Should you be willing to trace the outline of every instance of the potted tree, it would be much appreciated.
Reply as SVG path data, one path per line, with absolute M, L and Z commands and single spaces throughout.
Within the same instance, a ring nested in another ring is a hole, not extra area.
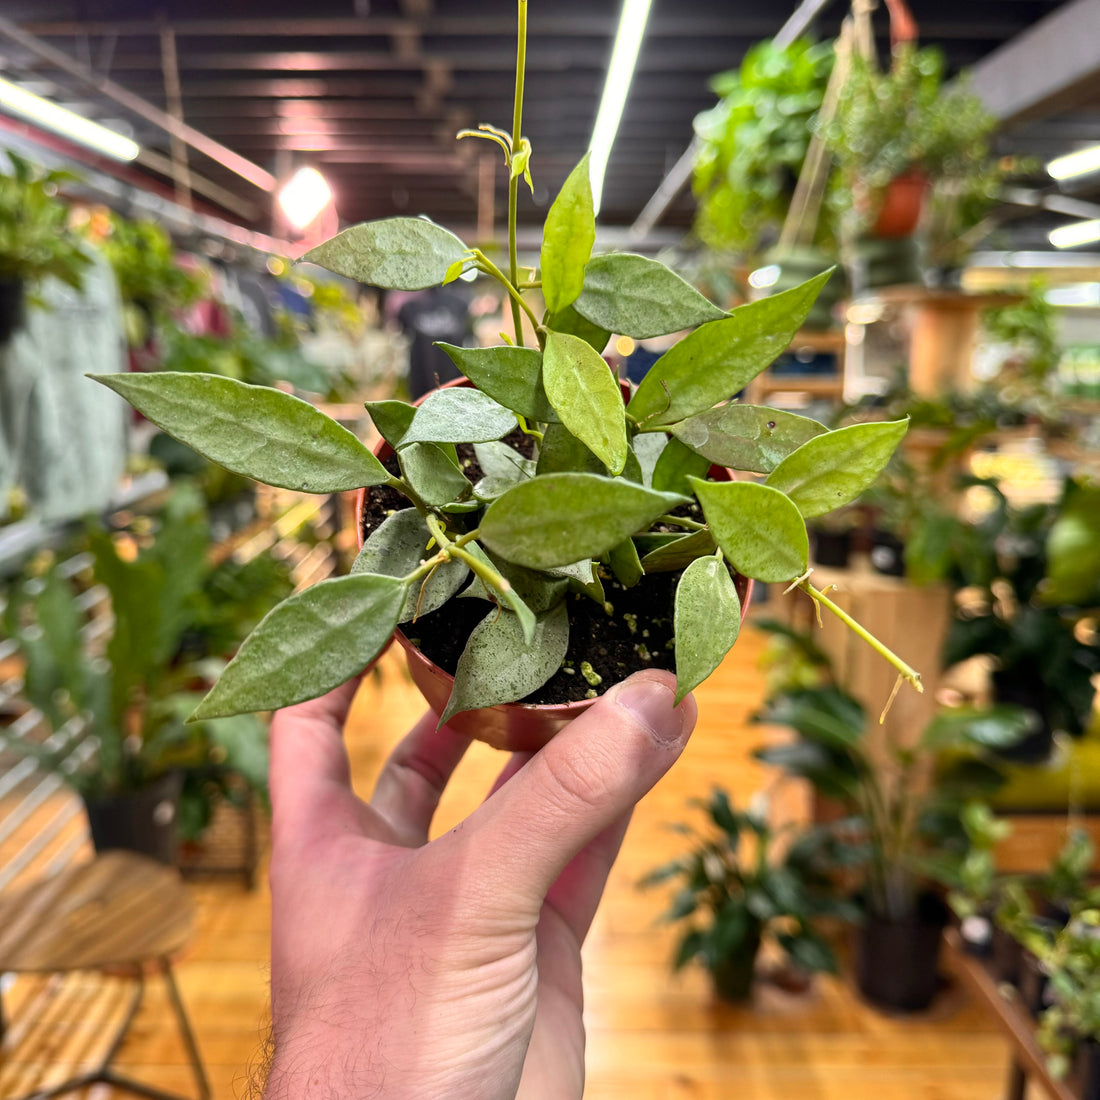
M 859 855 L 830 827 L 817 827 L 789 837 L 790 830 L 773 831 L 759 809 L 735 810 L 726 791 L 716 787 L 708 799 L 691 803 L 706 814 L 706 833 L 686 824 L 673 827 L 692 840 L 692 850 L 646 875 L 640 885 L 645 888 L 674 881 L 680 886 L 664 919 L 684 926 L 674 959 L 674 971 L 694 961 L 708 970 L 719 998 L 733 1002 L 748 1000 L 752 994 L 758 950 L 769 939 L 788 962 L 804 975 L 838 970 L 834 951 L 814 925 L 828 917 L 851 919 L 859 912 L 839 895 L 834 872 Z M 780 855 L 774 853 L 781 838 L 786 841 Z
M 289 599 L 259 625 L 195 715 L 203 718 L 278 707 L 323 693 L 372 662 L 399 627 L 406 640 L 438 636 L 462 638 L 441 720 L 513 745 L 513 718 L 490 709 L 524 699 L 523 724 L 549 681 L 580 707 L 639 666 L 675 667 L 680 697 L 709 675 L 737 639 L 741 600 L 734 577 L 797 585 L 830 610 L 836 606 L 808 580 L 806 520 L 851 500 L 873 481 L 904 434 L 905 422 L 860 424 L 836 431 L 786 412 L 725 403 L 772 360 L 799 329 L 828 273 L 777 296 L 724 313 L 661 263 L 631 254 L 593 255 L 595 220 L 586 156 L 569 176 L 546 216 L 538 274 L 520 272 L 515 237 L 518 184 L 530 176 L 531 145 L 521 134 L 526 4 L 521 0 L 517 92 L 512 134 L 488 125 L 462 134 L 494 141 L 503 151 L 510 177 L 508 271 L 428 219 L 397 217 L 355 226 L 308 252 L 306 259 L 367 284 L 410 291 L 439 285 L 471 270 L 501 283 L 510 301 L 516 343 L 480 349 L 445 348 L 470 382 L 431 394 L 418 408 L 398 401 L 370 404 L 371 418 L 393 453 L 388 467 L 351 433 L 290 395 L 204 374 L 110 375 L 99 379 L 132 402 L 146 417 L 219 464 L 270 484 L 321 493 L 365 489 L 384 522 L 371 531 L 352 575 L 327 581 Z M 640 339 L 694 329 L 660 358 L 637 388 L 624 391 L 598 352 L 612 331 Z M 531 748 L 552 734 L 566 716 L 558 715 L 521 742 Z M 610 625 L 618 640 L 585 646 L 590 633 Z M 729 480 L 715 466 L 759 475 L 759 479 Z M 901 673 L 916 684 L 917 674 L 891 654 Z M 535 346 L 524 346 L 524 320 L 535 333 Z
M 838 805 L 855 824 L 851 834 L 866 844 L 862 891 L 865 920 L 855 939 L 856 979 L 861 992 L 873 1003 L 901 1011 L 918 1011 L 928 1006 L 937 991 L 937 958 L 947 909 L 929 884 L 958 881 L 958 862 L 966 854 L 966 836 L 959 818 L 966 803 L 1000 785 L 1000 775 L 989 758 L 991 750 L 1009 746 L 1029 729 L 1028 715 L 1017 707 L 942 711 L 911 745 L 888 741 L 877 754 L 864 740 L 868 717 L 859 702 L 832 685 L 782 691 L 768 699 L 757 720 L 790 727 L 797 735 L 795 742 L 758 749 L 757 757 L 811 783 L 820 795 Z M 956 758 L 930 781 L 934 758 L 950 750 Z

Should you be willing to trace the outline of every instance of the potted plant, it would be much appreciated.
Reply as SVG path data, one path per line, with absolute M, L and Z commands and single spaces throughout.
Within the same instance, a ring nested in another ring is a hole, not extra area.
M 719 998 L 736 1003 L 751 998 L 758 952 L 765 940 L 771 940 L 788 963 L 805 975 L 838 970 L 833 950 L 814 925 L 829 916 L 851 919 L 859 914 L 839 894 L 833 872 L 852 860 L 853 848 L 841 842 L 833 828 L 817 827 L 789 837 L 790 829 L 772 830 L 759 807 L 737 812 L 725 791 L 716 787 L 707 800 L 692 800 L 692 805 L 706 813 L 706 833 L 684 823 L 673 827 L 692 841 L 691 851 L 647 874 L 639 884 L 644 888 L 675 881 L 681 884 L 664 919 L 685 926 L 672 964 L 675 971 L 694 961 L 708 970 Z M 781 838 L 785 842 L 779 855 L 775 851 Z
M 58 188 L 76 177 L 61 171 L 42 171 L 9 149 L 7 171 L 0 174 L 0 346 L 6 343 L 22 322 L 25 296 L 42 279 L 52 276 L 75 288 L 81 285 L 81 274 L 90 261 L 76 237 L 67 228 L 68 211 L 57 195 Z
M 43 716 L 49 736 L 43 741 L 0 733 L 7 746 L 32 757 L 75 789 L 85 802 L 96 848 L 130 847 L 171 863 L 175 850 L 177 805 L 186 771 L 218 764 L 266 787 L 265 768 L 255 762 L 266 757 L 266 728 L 252 715 L 188 726 L 185 719 L 224 663 L 195 641 L 225 636 L 213 617 L 194 618 L 195 593 L 218 590 L 211 580 L 218 572 L 207 563 L 208 529 L 198 496 L 183 487 L 168 501 L 157 536 L 148 546 L 121 552 L 106 530 L 89 530 L 93 580 L 109 591 L 113 622 L 102 654 L 91 649 L 84 639 L 85 618 L 78 589 L 55 568 L 14 588 L 4 614 L 5 632 L 15 640 L 24 664 L 24 696 Z M 225 603 L 226 613 L 253 621 L 262 613 L 254 602 Z M 189 821 L 204 816 L 201 807 L 191 806 Z M 80 737 L 74 722 L 82 723 L 86 736 Z
M 903 1011 L 921 1011 L 937 993 L 937 961 L 946 908 L 929 884 L 956 881 L 958 862 L 966 853 L 966 837 L 959 820 L 965 804 L 1000 785 L 1001 777 L 989 757 L 990 750 L 1011 744 L 1029 729 L 1028 715 L 1015 707 L 942 711 L 910 745 L 887 740 L 878 752 L 864 742 L 868 718 L 861 704 L 833 685 L 779 692 L 768 700 L 756 720 L 790 727 L 798 735 L 794 742 L 760 749 L 756 757 L 808 782 L 855 824 L 852 835 L 866 843 L 867 858 L 861 874 L 865 920 L 856 937 L 856 978 L 860 990 L 870 1002 Z M 932 766 L 938 754 L 950 751 L 957 757 L 930 782 Z
M 873 481 L 905 432 L 904 422 L 860 424 L 834 432 L 792 413 L 724 403 L 773 360 L 800 327 L 828 273 L 788 292 L 724 313 L 661 263 L 631 254 L 592 255 L 596 225 L 586 156 L 571 173 L 546 215 L 538 273 L 520 271 L 515 240 L 517 186 L 530 175 L 531 149 L 521 130 L 526 4 L 521 0 L 516 107 L 512 135 L 489 125 L 462 134 L 485 138 L 502 148 L 510 176 L 508 271 L 427 219 L 398 217 L 355 226 L 308 252 L 306 259 L 365 284 L 405 290 L 428 288 L 473 270 L 502 284 L 510 301 L 515 341 L 486 349 L 445 348 L 470 382 L 430 394 L 419 407 L 395 401 L 372 402 L 368 409 L 391 454 L 388 466 L 347 430 L 290 395 L 204 374 L 113 375 L 100 377 L 158 426 L 231 470 L 279 486 L 324 493 L 364 489 L 376 521 L 351 575 L 324 582 L 287 600 L 259 625 L 196 714 L 202 718 L 279 707 L 326 692 L 373 661 L 400 626 L 405 640 L 460 639 L 440 720 L 511 745 L 513 716 L 532 719 L 543 688 L 572 705 L 522 742 L 535 747 L 589 700 L 638 667 L 676 667 L 679 697 L 710 675 L 737 638 L 742 599 L 733 576 L 799 586 L 826 607 L 836 607 L 809 582 L 805 520 L 851 500 Z M 639 339 L 694 329 L 662 356 L 628 397 L 598 352 L 612 331 Z M 764 480 L 727 480 L 714 466 L 752 472 Z M 607 630 L 616 640 L 586 645 L 592 633 Z M 917 684 L 917 674 L 891 655 L 902 674 Z M 536 335 L 536 346 L 525 346 L 524 321 Z M 489 710 L 524 699 L 519 711 Z

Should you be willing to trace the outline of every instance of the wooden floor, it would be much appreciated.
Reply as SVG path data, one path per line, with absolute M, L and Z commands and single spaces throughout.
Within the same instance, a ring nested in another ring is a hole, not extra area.
M 676 853 L 679 840 L 662 826 L 684 816 L 684 801 L 719 782 L 744 801 L 769 779 L 748 757 L 767 732 L 745 724 L 762 691 L 757 665 L 762 637 L 748 630 L 722 668 L 698 693 L 701 723 L 684 757 L 640 807 L 585 951 L 588 1031 L 588 1100 L 986 1100 L 1000 1097 L 1006 1069 L 1004 1047 L 988 1020 L 951 984 L 927 1015 L 894 1020 L 862 1005 L 844 980 L 820 979 L 809 994 L 793 995 L 762 985 L 752 1008 L 734 1009 L 714 1002 L 703 974 L 668 975 L 672 932 L 654 923 L 667 899 L 659 891 L 640 894 L 633 885 L 646 869 Z M 268 912 L 264 886 L 253 893 L 225 882 L 192 886 L 200 914 L 198 932 L 177 973 L 218 1100 L 248 1096 L 248 1074 L 265 1028 Z M 398 661 L 390 656 L 357 699 L 348 738 L 360 792 L 368 791 L 383 755 L 407 727 L 421 706 Z M 130 1074 L 160 1086 L 193 1094 L 187 1063 L 164 994 L 155 982 L 117 1062 Z M 478 802 L 503 759 L 478 745 L 463 763 L 442 805 L 436 829 L 445 830 Z M 9 1053 L 7 1066 L 0 1067 L 0 1098 L 9 1098 L 38 1067 L 16 1064 Z M 54 1020 L 56 1050 L 81 1027 Z M 787 816 L 801 812 L 796 796 L 777 801 L 777 812 Z M 99 1086 L 84 1095 L 99 1100 L 123 1095 Z M 27 991 L 16 988 L 5 996 L 12 1008 Z

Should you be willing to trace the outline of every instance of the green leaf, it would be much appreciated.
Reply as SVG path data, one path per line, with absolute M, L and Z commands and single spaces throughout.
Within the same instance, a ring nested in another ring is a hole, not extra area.
M 624 404 L 618 382 L 605 361 L 585 342 L 578 337 L 549 332 L 543 357 L 543 380 L 547 396 L 565 427 L 603 462 L 612 475 L 619 475 L 625 466 L 628 450 Z
M 549 315 L 546 325 L 548 329 L 556 332 L 578 336 L 600 353 L 604 351 L 610 338 L 611 333 L 581 316 L 576 310 L 574 306 L 570 305 L 561 311 Z
M 488 501 L 501 495 L 514 485 L 535 475 L 536 463 L 502 441 L 474 444 L 475 456 L 484 476 L 474 485 L 474 495 L 480 500 Z
M 582 291 L 574 303 L 577 312 L 592 323 L 612 332 L 638 339 L 644 339 L 676 332 L 724 317 L 724 313 L 663 263 L 626 252 L 594 257 L 588 262 Z
M 956 749 L 963 747 L 974 747 L 1002 750 L 1013 747 L 1019 740 L 1035 731 L 1038 721 L 1035 711 L 1013 704 L 997 704 L 989 707 L 960 707 L 941 710 L 925 729 L 921 737 L 921 747 L 935 750 Z
M 740 601 L 725 563 L 712 555 L 696 559 L 684 571 L 676 588 L 674 621 L 677 688 L 675 700 L 676 705 L 716 669 L 737 640 L 740 627 Z
M 595 454 L 560 423 L 550 423 L 545 429 L 543 441 L 540 445 L 537 466 L 537 476 L 555 473 L 574 472 L 602 475 L 606 473 L 606 467 Z
M 472 485 L 462 472 L 454 455 L 448 453 L 448 449 L 434 444 L 422 443 L 413 443 L 403 447 L 398 453 L 403 477 L 428 506 L 437 507 L 468 498 L 472 491 Z
M 639 470 L 641 474 L 641 483 L 648 487 L 652 487 L 654 472 L 661 455 L 669 442 L 668 438 L 662 433 L 638 433 L 632 441 L 632 448 L 639 463 Z
M 633 540 L 628 538 L 618 544 L 610 550 L 608 560 L 614 576 L 624 588 L 632 587 L 638 583 L 644 575 L 637 549 L 634 544 Z
M 1047 604 L 1072 604 L 1087 606 L 1100 600 L 1100 486 L 1079 484 L 1071 481 L 1067 485 L 1065 498 L 1060 512 L 1049 532 L 1046 543 L 1047 577 L 1040 591 L 1040 599 Z
M 484 393 L 512 411 L 530 420 L 543 423 L 558 420 L 543 390 L 542 376 L 542 356 L 539 350 L 506 346 L 483 348 L 463 348 L 437 341 L 435 346 L 441 348 L 462 372 Z
M 702 556 L 714 554 L 715 542 L 709 529 L 673 537 L 672 541 L 652 550 L 643 556 L 641 564 L 646 573 L 680 571 Z
M 468 249 L 454 234 L 426 219 L 413 217 L 396 217 L 359 224 L 347 229 L 306 253 L 299 262 L 315 263 L 333 272 L 372 286 L 407 291 L 424 289 L 443 284 L 452 265 L 466 257 Z
M 796 505 L 805 519 L 819 516 L 852 501 L 873 483 L 889 461 L 906 432 L 908 420 L 890 422 L 856 424 L 816 436 L 805 443 L 780 463 L 767 478 L 766 484 L 786 494 Z
M 696 453 L 678 440 L 674 438 L 669 440 L 659 456 L 653 470 L 652 487 L 658 491 L 675 492 L 687 495 L 691 493 L 690 478 L 706 478 L 712 464 L 709 460 Z
M 547 573 L 528 569 L 506 560 L 485 555 L 486 560 L 509 582 L 516 596 L 535 614 L 548 610 L 563 599 L 569 587 L 569 579 L 563 576 L 552 576 Z M 460 598 L 480 598 L 496 602 L 500 594 L 492 595 L 481 579 L 475 576 L 468 587 L 459 594 Z
M 561 604 L 538 617 L 532 643 L 525 645 L 522 627 L 517 616 L 509 611 L 493 611 L 475 627 L 458 662 L 453 691 L 440 721 L 441 725 L 458 712 L 520 700 L 540 687 L 559 669 L 568 649 L 569 625 L 565 604 Z
M 301 399 L 267 387 L 250 385 L 214 375 L 198 373 L 161 372 L 90 376 L 123 396 L 149 420 L 207 458 L 230 470 L 273 486 L 315 493 L 331 493 L 382 484 L 391 478 L 380 462 L 352 433 Z
M 729 404 L 702 413 L 670 426 L 668 430 L 685 445 L 714 464 L 743 471 L 769 473 L 785 458 L 809 440 L 826 432 L 825 426 L 811 419 L 775 409 L 737 404 Z M 639 438 L 651 438 L 648 434 Z
M 428 395 L 418 408 L 411 424 L 402 441 L 403 446 L 416 442 L 449 443 L 466 443 L 485 442 L 499 439 L 514 429 L 518 422 L 512 412 L 479 390 L 465 387 L 454 387 L 438 390 Z
M 532 644 L 536 627 L 535 615 L 512 585 L 508 578 L 504 577 L 504 586 L 492 586 L 493 596 L 488 596 L 495 602 L 502 602 L 508 606 L 516 616 L 521 628 L 524 644 L 528 645 Z M 482 548 L 475 543 L 470 543 L 465 549 L 484 565 L 495 570 L 495 565 Z M 489 589 L 482 578 L 476 578 L 486 590 L 487 596 Z
M 509 560 L 536 570 L 565 566 L 584 558 L 599 557 L 634 532 L 644 528 L 665 511 L 684 502 L 682 497 L 648 490 L 632 482 L 582 473 L 549 474 L 517 485 L 487 507 L 480 526 L 484 543 Z
M 542 291 L 546 307 L 552 314 L 571 306 L 581 292 L 585 281 L 585 266 L 589 260 L 595 239 L 595 216 L 589 174 L 589 154 L 587 153 L 571 172 L 549 210 L 545 221 L 540 259 Z
M 406 585 L 396 578 L 367 574 L 328 579 L 293 596 L 272 610 L 248 637 L 219 680 L 193 714 L 195 720 L 222 717 L 250 711 L 273 710 L 322 695 L 360 672 L 379 654 L 396 627 L 406 597 Z
M 803 737 L 831 749 L 847 750 L 859 744 L 863 737 L 867 721 L 866 713 L 860 702 L 832 686 L 785 691 L 771 699 L 757 717 L 760 722 L 789 726 Z
M 742 575 L 766 582 L 790 581 L 804 574 L 808 566 L 808 537 L 804 521 L 794 504 L 782 493 L 771 487 L 750 482 L 712 483 L 693 478 L 691 481 L 713 536 L 729 562 Z
M 365 402 L 365 407 L 375 427 L 386 443 L 395 450 L 400 446 L 403 437 L 411 424 L 417 408 L 409 403 L 397 400 L 377 401 Z
M 803 322 L 830 273 L 825 273 L 793 289 L 735 308 L 726 318 L 705 324 L 673 346 L 650 368 L 627 408 L 636 420 L 652 425 L 672 424 L 707 410 L 737 393 L 764 369 L 786 348 Z
M 402 578 L 413 572 L 429 554 L 427 549 L 431 534 L 422 516 L 413 507 L 397 511 L 385 519 L 364 544 L 350 570 L 352 575 L 373 574 Z M 468 567 L 463 562 L 452 560 L 435 569 L 427 579 L 411 585 L 399 615 L 399 622 L 408 622 L 419 614 L 424 615 L 438 609 L 458 592 L 469 575 Z
M 565 578 L 570 586 L 580 593 L 585 595 L 601 606 L 605 603 L 605 594 L 596 563 L 588 559 L 545 571 L 548 576 Z

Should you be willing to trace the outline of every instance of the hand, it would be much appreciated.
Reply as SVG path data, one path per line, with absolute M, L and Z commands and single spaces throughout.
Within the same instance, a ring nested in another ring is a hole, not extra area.
M 456 828 L 429 843 L 428 831 L 439 797 L 470 741 L 426 714 L 392 753 L 369 804 L 353 794 L 341 730 L 357 685 L 350 683 L 322 698 L 280 711 L 272 724 L 273 851 L 270 874 L 273 912 L 271 973 L 274 1050 L 266 1100 L 513 1100 L 579 1100 L 584 1088 L 584 1050 L 580 951 L 636 803 L 678 758 L 696 721 L 692 698 L 673 709 L 673 676 L 656 670 L 637 674 L 604 695 L 537 754 L 512 756 L 487 800 Z

